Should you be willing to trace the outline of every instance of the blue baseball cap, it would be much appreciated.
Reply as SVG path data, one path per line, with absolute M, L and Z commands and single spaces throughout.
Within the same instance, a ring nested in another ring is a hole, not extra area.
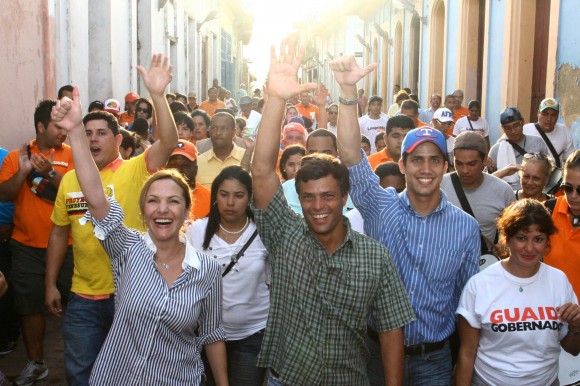
M 523 118 L 519 110 L 515 107 L 507 107 L 501 112 L 500 117 L 500 124 L 503 125 L 511 123 L 515 121 L 518 121 L 523 119 Z
M 423 126 L 412 130 L 407 133 L 402 143 L 401 154 L 409 154 L 414 151 L 416 147 L 425 142 L 432 142 L 439 148 L 442 153 L 444 158 L 447 159 L 447 144 L 444 135 L 438 130 L 429 126 Z

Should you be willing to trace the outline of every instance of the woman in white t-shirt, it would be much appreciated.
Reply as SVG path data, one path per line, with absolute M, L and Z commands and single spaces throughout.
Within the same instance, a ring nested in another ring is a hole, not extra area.
M 468 107 L 469 115 L 462 117 L 458 119 L 454 126 L 453 133 L 452 133 L 454 137 L 458 136 L 461 132 L 466 131 L 474 131 L 478 133 L 483 136 L 486 140 L 489 151 L 490 146 L 489 139 L 489 127 L 487 122 L 485 118 L 481 117 L 481 107 L 480 102 L 476 100 L 469 101 Z
M 252 182 L 249 173 L 238 166 L 230 166 L 223 169 L 213 182 L 211 190 L 211 206 L 209 216 L 193 223 L 187 233 L 187 237 L 195 248 L 214 258 L 222 268 L 223 282 L 223 324 L 226 335 L 227 367 L 234 384 L 262 386 L 266 369 L 255 366 L 266 326 L 270 303 L 268 286 L 270 267 L 268 252 L 259 237 L 249 205 L 252 195 Z M 205 372 L 208 379 L 207 385 L 214 385 L 211 374 Z
M 577 298 L 564 273 L 540 262 L 549 247 L 549 237 L 557 231 L 549 213 L 541 203 L 530 198 L 515 202 L 505 209 L 497 223 L 501 242 L 507 246 L 509 256 L 471 278 L 464 288 L 457 310 L 461 343 L 456 372 L 456 386 L 520 385 L 536 386 L 558 385 L 558 360 L 561 348 L 575 356 L 580 352 L 580 311 Z

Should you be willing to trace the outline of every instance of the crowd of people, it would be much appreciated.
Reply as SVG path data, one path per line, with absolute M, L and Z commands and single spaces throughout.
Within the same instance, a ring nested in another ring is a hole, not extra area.
M 323 84 L 300 83 L 297 76 L 304 52 L 291 36 L 272 51 L 267 86 L 250 97 L 243 83 L 234 96 L 215 79 L 206 99 L 198 104 L 196 92 L 166 94 L 173 72 L 166 57 L 154 54 L 149 68 L 137 68 L 150 98 L 129 91 L 123 113 L 117 100 L 93 101 L 84 112 L 77 87 L 63 86 L 56 100 L 41 100 L 34 113 L 35 138 L 15 151 L 0 151 L 0 355 L 9 355 L 21 335 L 28 359 L 13 384 L 30 385 L 48 376 L 43 341 L 47 314 L 63 318 L 62 333 L 66 378 L 69 385 L 380 385 L 558 385 L 558 359 L 562 350 L 576 356 L 580 351 L 580 253 L 580 151 L 574 148 L 570 129 L 558 122 L 560 103 L 549 97 L 540 102 L 536 123 L 525 123 L 518 107 L 506 107 L 499 116 L 503 133 L 496 143 L 491 143 L 489 126 L 476 99 L 464 106 L 462 89 L 443 97 L 435 93 L 424 110 L 411 90 L 395 86 L 392 106 L 356 87 L 377 65 L 360 68 L 353 57 L 342 57 L 329 62 L 340 93 L 335 103 Z

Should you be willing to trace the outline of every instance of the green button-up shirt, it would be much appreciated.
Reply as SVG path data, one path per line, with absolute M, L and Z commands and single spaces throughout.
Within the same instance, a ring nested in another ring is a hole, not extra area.
M 352 230 L 347 219 L 343 220 L 347 230 L 344 243 L 330 256 L 323 246 L 309 231 L 304 219 L 291 211 L 280 188 L 264 211 L 252 207 L 261 239 L 270 253 L 272 268 L 271 302 L 268 322 L 257 366 L 273 368 L 279 375 L 282 382 L 292 385 L 368 385 L 366 366 L 368 353 L 365 343 L 368 315 L 372 312 L 377 331 L 387 331 L 399 328 L 415 319 L 408 297 L 387 249 L 377 242 Z

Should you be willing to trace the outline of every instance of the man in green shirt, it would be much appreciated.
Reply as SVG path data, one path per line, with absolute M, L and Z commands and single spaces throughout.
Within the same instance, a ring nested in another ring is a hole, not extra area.
M 258 366 L 271 368 L 270 385 L 368 385 L 366 366 L 368 352 L 365 343 L 368 317 L 371 312 L 379 337 L 386 379 L 389 385 L 401 385 L 403 376 L 403 326 L 414 319 L 414 314 L 388 250 L 382 245 L 351 230 L 350 223 L 342 215 L 342 209 L 346 202 L 349 188 L 348 170 L 338 159 L 324 154 L 315 154 L 304 157 L 296 176 L 296 186 L 304 216 L 297 215 L 286 203 L 275 168 L 278 154 L 280 134 L 280 119 L 284 114 L 285 101 L 293 95 L 316 87 L 312 84 L 298 85 L 297 73 L 304 51 L 295 52 L 295 41 L 291 39 L 282 43 L 279 58 L 272 52 L 272 62 L 268 77 L 268 99 L 263 113 L 252 165 L 254 196 L 253 208 L 256 222 L 262 240 L 270 254 L 272 269 L 271 304 L 267 328 L 258 361 Z

